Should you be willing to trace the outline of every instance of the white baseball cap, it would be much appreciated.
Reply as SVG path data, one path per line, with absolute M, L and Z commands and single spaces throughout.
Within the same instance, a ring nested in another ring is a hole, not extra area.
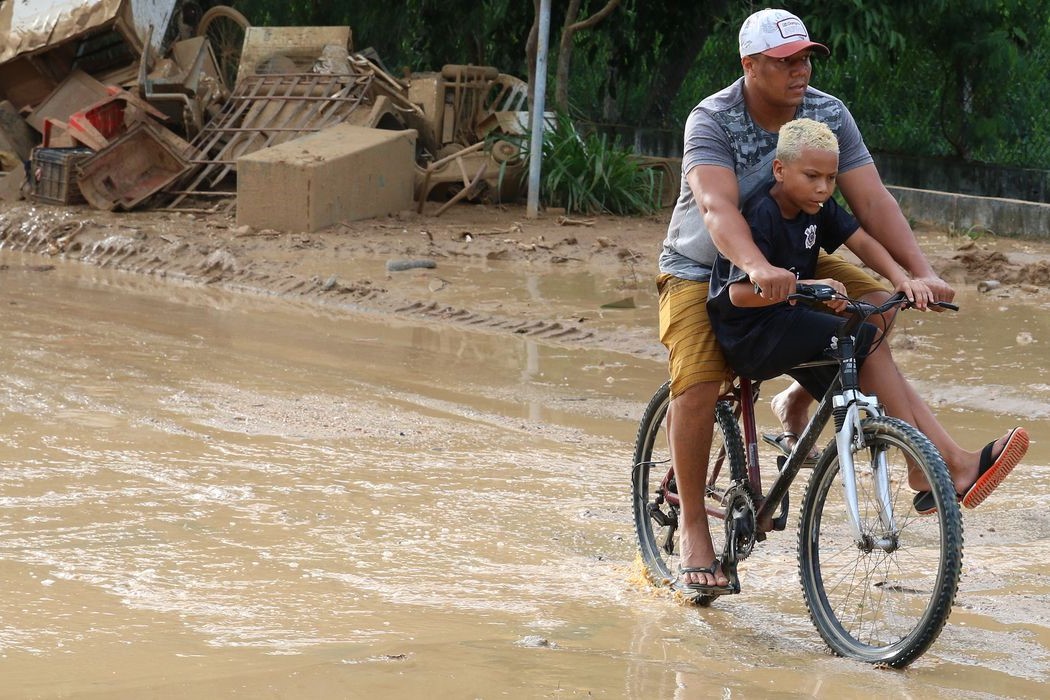
M 785 10 L 767 8 L 754 13 L 745 20 L 741 27 L 739 35 L 739 48 L 741 57 L 760 53 L 775 58 L 784 58 L 807 48 L 814 48 L 822 51 L 825 55 L 830 54 L 830 50 L 822 44 L 810 41 L 808 32 L 802 21 L 795 15 Z

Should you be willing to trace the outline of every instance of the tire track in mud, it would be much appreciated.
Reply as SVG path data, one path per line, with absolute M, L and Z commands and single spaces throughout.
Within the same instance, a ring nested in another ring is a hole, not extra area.
M 582 319 L 552 319 L 504 315 L 407 297 L 369 279 L 346 281 L 334 277 L 304 276 L 257 261 L 258 255 L 242 249 L 227 236 L 210 235 L 205 243 L 200 236 L 145 232 L 142 227 L 74 219 L 74 210 L 63 210 L 49 216 L 27 217 L 10 212 L 0 215 L 0 249 L 92 264 L 97 267 L 187 283 L 219 287 L 235 292 L 304 300 L 352 312 L 414 319 L 425 322 L 458 326 L 481 332 L 510 334 L 549 344 L 610 350 L 646 359 L 663 360 L 666 352 L 656 337 L 655 319 L 652 327 L 615 330 L 585 327 Z
M 658 342 L 655 314 L 652 323 L 616 327 L 588 325 L 588 319 L 552 317 L 554 310 L 511 308 L 495 310 L 442 303 L 423 296 L 389 277 L 372 280 L 356 272 L 350 279 L 304 272 L 313 266 L 312 270 L 342 269 L 347 261 L 396 257 L 502 261 L 513 264 L 551 265 L 600 259 L 597 273 L 608 277 L 633 275 L 635 281 L 655 268 L 661 224 L 655 222 L 623 224 L 613 218 L 591 233 L 564 237 L 566 230 L 534 223 L 494 229 L 498 236 L 484 236 L 477 222 L 441 223 L 428 218 L 354 223 L 319 233 L 282 234 L 272 231 L 239 231 L 222 215 L 197 216 L 161 211 L 114 214 L 77 207 L 17 205 L 0 210 L 0 248 L 79 262 L 169 280 L 220 287 L 230 291 L 300 300 L 343 311 L 461 327 L 528 338 L 546 344 L 601 349 L 646 359 L 665 360 L 667 351 Z M 1045 244 L 1006 255 L 998 248 L 1017 249 L 1017 243 L 1002 238 L 984 243 L 944 239 L 935 232 L 923 241 L 934 269 L 954 284 L 995 280 L 1002 283 L 996 294 L 1033 296 L 1041 300 L 1050 281 Z M 468 240 L 461 231 L 469 228 L 477 234 Z M 636 252 L 645 241 L 648 256 Z
M 460 324 L 510 332 L 515 334 L 568 342 L 573 341 L 580 342 L 595 338 L 596 330 L 570 326 L 569 322 L 534 320 L 508 319 L 432 302 L 415 301 L 407 305 L 393 309 L 398 314 L 410 314 Z

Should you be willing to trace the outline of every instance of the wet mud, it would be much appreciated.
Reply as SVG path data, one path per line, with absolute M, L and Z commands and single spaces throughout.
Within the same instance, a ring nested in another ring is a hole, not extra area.
M 630 453 L 642 407 L 665 374 L 648 269 L 660 222 L 607 222 L 585 227 L 479 218 L 468 222 L 412 217 L 310 236 L 237 231 L 226 221 L 172 215 L 167 223 L 133 217 L 99 222 L 32 220 L 28 210 L 0 217 L 0 275 L 5 311 L 0 340 L 3 472 L 0 476 L 0 655 L 5 681 L 0 697 L 470 697 L 824 697 L 864 695 L 949 698 L 1040 697 L 1050 670 L 1050 519 L 1048 507 L 1050 400 L 1050 297 L 1038 281 L 1048 248 L 1033 242 L 951 239 L 928 233 L 940 269 L 958 283 L 960 313 L 904 315 L 893 340 L 899 363 L 962 444 L 975 450 L 1013 425 L 1025 424 L 1034 439 L 1028 458 L 980 509 L 967 511 L 963 582 L 950 622 L 929 653 L 904 672 L 875 669 L 828 655 L 808 618 L 799 588 L 793 526 L 762 544 L 741 569 L 744 593 L 700 610 L 647 583 L 636 559 L 629 496 Z M 435 259 L 435 267 L 387 273 L 389 259 Z

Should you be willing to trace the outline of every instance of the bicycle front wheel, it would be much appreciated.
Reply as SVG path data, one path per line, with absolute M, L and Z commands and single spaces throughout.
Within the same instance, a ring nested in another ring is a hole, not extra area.
M 854 536 L 847 513 L 838 454 L 827 449 L 814 470 L 802 504 L 799 527 L 799 560 L 803 593 L 814 625 L 834 653 L 865 661 L 903 668 L 923 653 L 936 639 L 950 614 L 960 577 L 963 545 L 961 515 L 949 474 L 940 454 L 928 439 L 913 427 L 895 418 L 883 417 L 863 421 L 865 448 L 854 453 L 861 536 Z M 908 484 L 908 465 L 920 470 L 932 488 L 937 510 L 932 515 L 919 515 L 912 506 L 913 491 Z M 886 470 L 890 511 L 885 514 L 876 490 L 880 470 Z

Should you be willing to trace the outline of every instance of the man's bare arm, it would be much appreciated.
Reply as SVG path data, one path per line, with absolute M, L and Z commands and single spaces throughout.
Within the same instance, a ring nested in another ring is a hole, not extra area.
M 886 248 L 895 261 L 915 278 L 925 280 L 938 300 L 951 301 L 955 294 L 954 289 L 937 275 L 917 243 L 914 234 L 896 201 L 883 184 L 876 168 L 872 163 L 838 174 L 838 185 L 862 227 Z
M 775 301 L 782 301 L 795 290 L 795 278 L 793 273 L 770 264 L 754 242 L 750 229 L 739 210 L 739 189 L 735 174 L 726 167 L 699 164 L 688 171 L 687 178 L 700 212 L 718 250 L 743 271 L 761 288 L 763 297 Z

